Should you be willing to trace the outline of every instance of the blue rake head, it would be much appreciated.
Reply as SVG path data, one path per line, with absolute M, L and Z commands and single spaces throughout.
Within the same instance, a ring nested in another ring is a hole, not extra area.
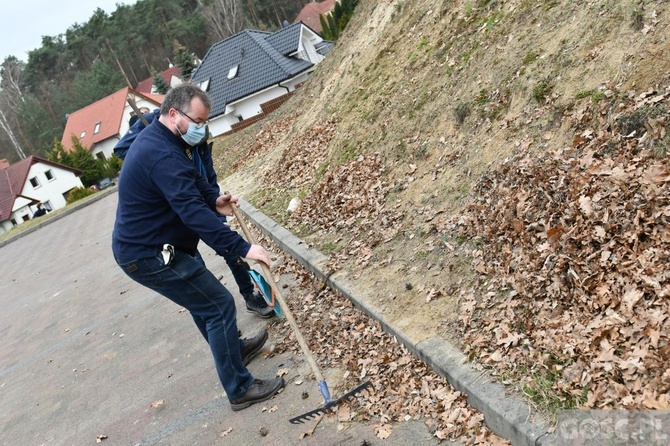
M 282 312 L 278 302 L 273 296 L 273 292 L 271 287 L 264 278 L 263 275 L 254 270 L 250 268 L 247 272 L 250 276 L 252 280 L 260 291 L 264 298 L 266 302 L 274 311 L 277 316 L 281 316 Z

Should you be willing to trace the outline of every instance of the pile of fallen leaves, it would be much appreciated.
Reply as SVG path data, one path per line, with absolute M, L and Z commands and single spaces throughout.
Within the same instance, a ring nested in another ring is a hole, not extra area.
M 232 163 L 231 167 L 235 170 L 239 169 L 241 165 L 256 157 L 260 157 L 269 150 L 276 144 L 285 137 L 292 127 L 296 119 L 296 114 L 291 114 L 283 118 L 272 121 L 272 124 L 265 123 L 260 127 L 259 131 L 255 134 L 253 142 L 247 144 L 246 140 L 239 142 L 243 150 L 242 156 Z M 231 145 L 226 150 L 234 151 L 239 150 L 235 145 Z
M 341 165 L 329 172 L 318 184 L 315 189 L 306 197 L 292 216 L 292 220 L 334 230 L 346 227 L 351 227 L 356 223 L 360 227 L 373 222 L 384 206 L 387 189 L 383 182 L 383 171 L 379 154 L 368 156 L 360 156 L 355 159 Z
M 570 115 L 576 134 L 572 147 L 533 155 L 525 153 L 515 156 L 479 182 L 475 198 L 451 228 L 460 236 L 474 241 L 477 246 L 471 251 L 474 269 L 489 279 L 484 286 L 464 291 L 461 312 L 463 347 L 470 356 L 498 373 L 526 370 L 516 376 L 532 387 L 532 376 L 550 377 L 553 391 L 563 407 L 670 409 L 670 226 L 670 162 L 666 151 L 670 146 L 666 130 L 670 92 L 651 91 L 640 94 L 607 91 L 611 99 L 576 110 Z
M 348 404 L 340 404 L 336 416 L 340 424 L 357 421 L 373 421 L 378 438 L 387 438 L 393 431 L 393 422 L 423 420 L 437 438 L 455 440 L 468 444 L 510 444 L 492 433 L 486 425 L 482 414 L 468 406 L 464 395 L 454 390 L 443 377 L 437 375 L 383 330 L 380 324 L 353 307 L 349 300 L 316 282 L 311 275 L 291 259 L 276 272 L 293 272 L 300 280 L 299 292 L 287 302 L 310 348 L 322 370 L 329 368 L 346 371 L 343 380 L 330 390 L 335 398 L 367 380 L 374 386 L 361 392 L 358 399 Z M 278 326 L 282 332 L 281 341 L 275 348 L 276 352 L 291 351 L 297 354 L 301 352 L 287 322 Z
M 305 197 L 289 220 L 289 224 L 306 224 L 323 232 L 334 233 L 346 229 L 347 241 L 345 249 L 333 255 L 330 260 L 331 269 L 339 269 L 339 264 L 347 260 L 350 256 L 356 258 L 356 265 L 366 266 L 373 255 L 373 249 L 378 243 L 392 239 L 400 229 L 396 222 L 402 217 L 398 212 L 387 211 L 385 199 L 389 189 L 385 182 L 385 175 L 380 154 L 362 155 L 347 161 L 328 171 Z M 292 160 L 290 170 L 299 175 L 303 166 L 308 164 L 313 170 L 322 162 L 326 146 L 325 141 L 314 138 L 319 146 L 308 145 L 314 149 L 283 158 Z M 317 127 L 317 135 L 323 134 L 322 128 Z M 330 133 L 335 129 L 328 124 Z M 284 167 L 276 175 L 288 169 Z
M 275 167 L 264 178 L 265 183 L 277 189 L 287 188 L 294 189 L 299 189 L 312 184 L 314 172 L 318 171 L 325 159 L 328 151 L 324 149 L 333 138 L 336 128 L 336 120 L 332 118 L 324 122 L 317 122 L 303 133 L 291 135 L 287 143 L 287 149 L 283 151 L 281 158 Z M 261 143 L 268 149 L 270 148 L 267 142 L 261 142 L 257 141 L 257 145 Z

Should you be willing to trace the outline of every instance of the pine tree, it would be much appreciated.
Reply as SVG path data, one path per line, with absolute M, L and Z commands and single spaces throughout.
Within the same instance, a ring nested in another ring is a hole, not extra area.
M 175 63 L 181 70 L 181 76 L 184 81 L 187 81 L 190 77 L 192 72 L 195 68 L 194 59 L 194 55 L 187 50 L 186 47 L 181 44 L 176 40 L 173 42 L 174 56 Z
M 162 94 L 166 94 L 170 88 L 170 86 L 165 80 L 161 73 L 155 73 L 153 76 L 153 85 L 155 88 L 157 93 Z
M 337 40 L 342 32 L 346 27 L 353 15 L 354 10 L 359 0 L 341 0 L 340 2 L 336 2 L 333 9 L 330 13 L 324 15 L 320 15 L 319 19 L 322 27 L 322 37 L 327 40 Z
M 85 148 L 77 137 L 73 135 L 72 137 L 73 151 L 67 151 L 59 141 L 54 141 L 54 145 L 51 151 L 47 155 L 48 159 L 54 162 L 80 170 L 83 172 L 80 178 L 83 184 L 88 187 L 94 184 L 104 176 L 104 161 L 96 159 L 87 148 Z

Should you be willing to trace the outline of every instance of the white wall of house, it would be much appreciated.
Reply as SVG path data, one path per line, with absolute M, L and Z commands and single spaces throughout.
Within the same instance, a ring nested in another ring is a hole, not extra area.
M 48 202 L 52 210 L 63 208 L 67 204 L 64 194 L 77 187 L 83 187 L 81 180 L 71 171 L 52 165 L 39 162 L 31 166 L 25 183 L 21 192 L 23 196 L 38 200 L 43 203 Z M 0 233 L 11 230 L 14 226 L 13 220 L 18 225 L 32 218 L 33 213 L 37 210 L 36 206 L 30 204 L 31 200 L 19 196 L 15 201 L 10 218 L 0 222 Z
M 288 88 L 291 91 L 295 90 L 296 86 L 297 85 L 302 83 L 306 81 L 314 69 L 313 68 L 287 81 L 281 83 Z
M 231 112 L 225 114 L 225 122 L 227 126 L 226 131 L 230 130 L 232 125 L 241 121 L 240 117 L 243 119 L 248 119 L 262 113 L 261 104 L 288 93 L 286 89 L 275 85 L 252 95 L 248 96 L 226 107 L 226 111 L 231 110 Z
M 226 113 L 210 120 L 209 123 L 209 129 L 213 136 L 217 136 L 232 129 L 232 125 L 240 121 L 239 116 L 243 119 L 248 119 L 262 113 L 261 104 L 286 94 L 294 90 L 296 85 L 305 81 L 309 77 L 309 72 L 305 72 L 288 81 L 282 82 L 282 87 L 275 85 L 250 96 L 248 96 L 226 107 Z
M 80 179 L 73 172 L 51 165 L 38 162 L 31 166 L 26 182 L 23 188 L 22 195 L 36 199 L 42 202 L 49 201 L 55 210 L 66 206 L 66 200 L 64 194 L 77 187 L 84 187 Z M 32 178 L 40 183 L 38 187 L 33 186 Z
M 172 88 L 173 87 L 177 86 L 183 83 L 183 81 L 180 77 L 173 75 L 172 74 L 169 84 Z
M 91 151 L 94 157 L 99 158 L 104 157 L 104 159 L 108 159 L 113 153 L 113 149 L 116 144 L 120 139 L 118 136 L 115 136 L 95 144 Z
M 315 44 L 322 42 L 320 37 L 303 26 L 301 29 L 300 41 L 298 51 L 295 55 L 299 58 L 310 62 L 316 65 L 322 61 L 325 57 L 316 51 Z
M 104 159 L 108 159 L 113 153 L 113 148 L 120 139 L 123 134 L 124 136 L 130 127 L 129 123 L 130 117 L 134 114 L 132 108 L 127 104 L 124 109 L 123 116 L 119 129 L 119 134 L 98 143 L 91 148 L 91 152 L 96 158 L 104 157 Z M 161 107 L 154 103 L 139 97 L 135 97 L 136 105 L 138 109 L 145 107 L 151 111 Z
M 33 212 L 29 206 L 30 200 L 23 197 L 18 197 L 15 201 L 12 213 L 8 219 L 4 221 L 0 222 L 0 234 L 1 234 L 10 230 L 14 227 L 13 219 L 17 226 L 28 220 L 32 218 Z
M 48 202 L 53 211 L 65 207 L 66 201 L 64 194 L 77 187 L 83 187 L 81 180 L 72 172 L 53 165 L 38 162 L 31 166 L 25 183 L 21 192 L 23 196 L 38 200 L 43 203 Z M 8 219 L 0 222 L 0 233 L 11 230 L 14 226 L 13 219 L 18 226 L 25 221 L 29 220 L 37 209 L 35 205 L 30 205 L 31 200 L 18 196 L 13 205 L 12 213 Z

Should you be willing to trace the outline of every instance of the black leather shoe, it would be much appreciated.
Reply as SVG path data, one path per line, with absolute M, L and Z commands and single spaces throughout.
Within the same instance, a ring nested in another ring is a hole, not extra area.
M 253 337 L 249 339 L 242 339 L 242 346 L 241 353 L 243 364 L 246 366 L 261 350 L 264 344 L 268 338 L 268 333 L 266 329 L 262 329 L 258 334 Z
M 238 411 L 247 408 L 253 404 L 267 400 L 276 394 L 280 389 L 284 387 L 285 383 L 283 377 L 266 380 L 256 379 L 254 381 L 245 394 L 239 398 L 230 400 L 232 411 Z
M 271 318 L 274 314 L 273 308 L 269 306 L 261 294 L 257 290 L 251 295 L 244 296 L 247 312 L 255 313 L 262 318 Z

